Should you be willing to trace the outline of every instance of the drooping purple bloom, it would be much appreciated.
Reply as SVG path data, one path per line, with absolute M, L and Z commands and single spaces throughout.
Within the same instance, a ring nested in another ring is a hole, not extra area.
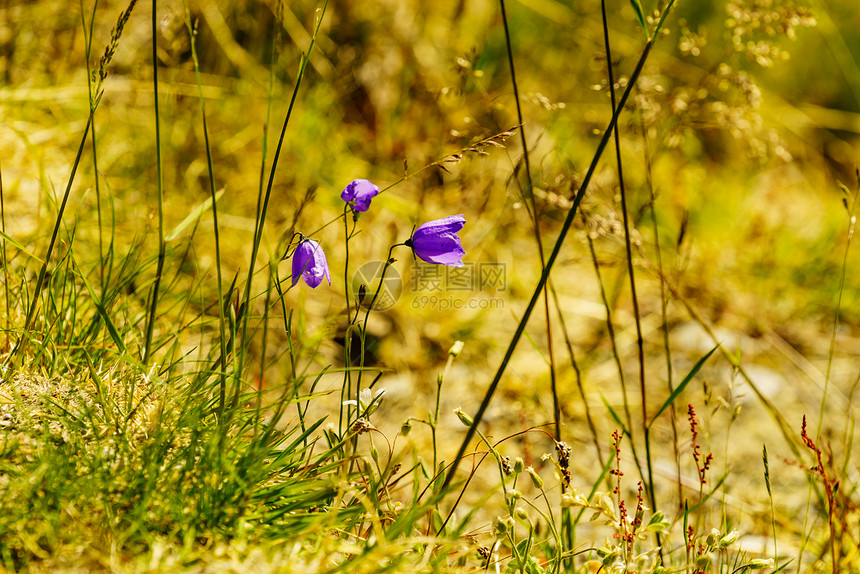
M 352 203 L 356 211 L 363 212 L 367 211 L 370 207 L 371 199 L 379 193 L 379 188 L 367 179 L 356 179 L 346 186 L 341 194 L 341 198 L 348 203 Z
M 326 258 L 321 246 L 315 241 L 311 239 L 305 239 L 297 247 L 293 256 L 292 265 L 292 286 L 296 285 L 300 277 L 304 279 L 308 286 L 315 288 L 322 282 L 323 278 L 328 280 L 329 285 L 331 285 L 331 281 Z
M 406 244 L 411 247 L 416 256 L 426 262 L 455 267 L 463 266 L 462 258 L 465 252 L 461 245 L 460 239 L 457 234 L 465 225 L 465 219 L 463 215 L 456 215 L 424 223 L 415 230 L 412 237 Z

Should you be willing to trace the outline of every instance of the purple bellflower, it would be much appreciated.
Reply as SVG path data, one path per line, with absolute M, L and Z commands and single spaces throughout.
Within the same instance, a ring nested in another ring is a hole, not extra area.
M 369 209 L 372 198 L 376 196 L 379 192 L 379 188 L 368 180 L 364 179 L 356 179 L 346 186 L 341 194 L 341 198 L 347 203 L 351 203 L 356 211 L 364 212 Z
M 457 234 L 465 225 L 465 219 L 463 215 L 455 215 L 427 222 L 418 227 L 406 244 L 413 249 L 413 253 L 419 258 L 426 262 L 454 267 L 463 267 L 462 258 L 465 252 L 461 245 L 460 239 Z
M 319 243 L 311 239 L 304 239 L 295 250 L 292 262 L 292 286 L 296 285 L 300 278 L 303 278 L 309 287 L 315 288 L 322 282 L 323 278 L 328 280 L 329 285 L 331 285 L 330 275 L 325 255 Z

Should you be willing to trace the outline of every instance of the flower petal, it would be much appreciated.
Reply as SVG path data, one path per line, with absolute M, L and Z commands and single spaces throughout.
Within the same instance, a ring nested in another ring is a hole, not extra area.
M 293 256 L 292 269 L 292 286 L 295 286 L 301 276 L 311 288 L 315 288 L 321 283 L 324 277 L 331 285 L 330 275 L 325 255 L 320 245 L 315 241 L 310 239 L 306 239 L 297 247 Z
M 369 209 L 372 198 L 376 196 L 379 192 L 379 188 L 367 179 L 356 179 L 346 186 L 341 194 L 341 198 L 348 203 L 352 203 L 355 210 L 363 213 Z
M 415 255 L 426 262 L 457 267 L 463 266 L 462 258 L 465 252 L 461 245 L 460 239 L 457 234 L 465 224 L 465 219 L 462 214 L 428 222 L 420 226 L 414 233 L 411 239 L 411 244 Z

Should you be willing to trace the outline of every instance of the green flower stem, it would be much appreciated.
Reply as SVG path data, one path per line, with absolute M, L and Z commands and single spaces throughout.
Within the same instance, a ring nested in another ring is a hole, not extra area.
M 356 405 L 359 405 L 359 396 L 361 388 L 361 380 L 365 364 L 365 346 L 369 315 L 378 297 L 382 287 L 387 269 L 396 261 L 392 258 L 392 254 L 395 247 L 406 245 L 406 243 L 398 243 L 391 246 L 385 263 L 382 270 L 377 288 L 371 301 L 367 307 L 365 314 L 364 321 L 360 331 L 360 342 L 361 346 L 360 361 L 358 376 L 356 383 L 355 395 Z
M 339 410 L 339 420 L 338 425 L 339 433 L 343 434 L 344 404 L 347 398 L 351 396 L 351 372 L 350 368 L 351 354 L 352 328 L 354 321 L 351 315 L 350 290 L 348 277 L 349 265 L 349 241 L 355 230 L 356 223 L 353 219 L 353 228 L 350 233 L 347 215 L 350 210 L 350 206 L 345 204 L 343 213 L 345 254 L 344 267 L 344 294 L 346 306 L 347 325 L 344 337 L 344 363 L 346 367 L 344 370 L 344 379 L 341 392 L 341 402 Z M 350 412 L 348 407 L 347 420 L 351 419 Z

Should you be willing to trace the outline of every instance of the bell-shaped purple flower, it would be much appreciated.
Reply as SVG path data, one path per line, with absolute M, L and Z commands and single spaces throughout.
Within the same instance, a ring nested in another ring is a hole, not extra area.
M 341 194 L 341 198 L 347 203 L 351 203 L 356 211 L 364 212 L 369 209 L 372 198 L 376 196 L 379 192 L 379 188 L 367 179 L 356 179 L 346 186 Z
M 304 279 L 308 286 L 315 288 L 322 282 L 323 278 L 328 280 L 329 285 L 331 285 L 330 275 L 325 255 L 319 243 L 311 239 L 304 239 L 295 250 L 292 262 L 292 286 L 296 285 L 300 277 Z
M 406 244 L 412 248 L 415 255 L 426 262 L 454 267 L 459 267 L 463 266 L 462 258 L 465 252 L 461 245 L 460 239 L 457 234 L 465 225 L 465 219 L 463 215 L 456 215 L 425 223 L 418 227 Z

